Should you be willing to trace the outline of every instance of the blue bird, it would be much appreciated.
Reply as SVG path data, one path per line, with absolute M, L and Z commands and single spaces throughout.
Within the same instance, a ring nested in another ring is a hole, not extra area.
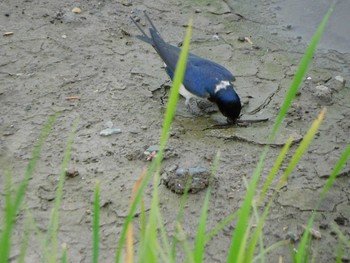
M 202 98 L 206 98 L 210 101 L 216 103 L 221 113 L 226 116 L 229 123 L 235 123 L 239 117 L 241 110 L 241 104 L 239 96 L 234 89 L 233 82 L 236 78 L 226 68 L 214 62 L 189 53 L 183 83 L 184 87 L 180 88 L 180 94 L 185 97 L 187 106 L 191 97 L 196 96 Z M 133 18 L 131 18 L 142 34 L 136 37 L 147 43 L 151 44 L 163 61 L 165 65 L 165 69 L 170 78 L 173 78 L 180 52 L 180 48 L 169 44 L 165 42 L 149 17 L 145 11 L 144 13 L 151 27 L 149 29 L 151 36 L 148 36 Z

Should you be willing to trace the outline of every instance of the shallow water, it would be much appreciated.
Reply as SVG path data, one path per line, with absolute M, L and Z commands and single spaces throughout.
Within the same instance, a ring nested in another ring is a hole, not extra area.
M 291 1 L 285 0 L 277 3 L 276 6 L 276 11 L 277 19 L 287 25 L 292 25 L 291 30 L 284 31 L 293 36 L 301 36 L 303 40 L 308 42 L 317 28 L 323 17 L 326 13 L 332 1 L 326 0 L 295 0 Z M 341 52 L 350 52 L 350 1 L 343 0 L 338 2 L 335 7 L 332 15 L 326 28 L 319 47 L 325 49 L 332 49 Z

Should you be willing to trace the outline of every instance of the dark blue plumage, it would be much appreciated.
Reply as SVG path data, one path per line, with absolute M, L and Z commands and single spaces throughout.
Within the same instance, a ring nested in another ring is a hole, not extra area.
M 232 83 L 236 78 L 224 67 L 214 62 L 199 57 L 193 54 L 189 53 L 183 84 L 186 90 L 180 90 L 180 92 L 186 99 L 186 103 L 188 103 L 191 94 L 202 98 L 206 98 L 217 104 L 222 114 L 227 117 L 230 122 L 235 122 L 239 116 L 241 109 L 241 104 L 239 96 L 235 91 Z M 150 31 L 151 37 L 148 36 L 136 22 L 132 19 L 142 34 L 138 38 L 152 45 L 164 62 L 166 67 L 165 69 L 172 80 L 180 53 L 181 49 L 165 42 L 145 11 L 145 15 L 151 26 Z

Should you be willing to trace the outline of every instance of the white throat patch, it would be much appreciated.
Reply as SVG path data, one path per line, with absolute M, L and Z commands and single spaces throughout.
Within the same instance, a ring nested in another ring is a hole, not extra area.
M 228 81 L 222 80 L 224 81 L 222 81 L 218 84 L 216 85 L 215 90 L 214 92 L 216 93 L 220 91 L 221 89 L 225 89 L 232 84 Z
M 197 96 L 189 92 L 183 85 L 182 83 L 179 90 L 179 92 L 186 100 L 186 104 L 187 106 L 191 98 L 196 97 L 197 97 Z

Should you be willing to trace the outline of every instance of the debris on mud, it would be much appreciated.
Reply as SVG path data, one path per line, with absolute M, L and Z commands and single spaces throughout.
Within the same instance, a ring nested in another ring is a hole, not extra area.
M 286 235 L 285 239 L 288 240 L 289 240 L 294 243 L 298 242 L 300 238 L 300 236 L 294 232 L 293 231 L 289 231 Z
M 149 146 L 144 152 L 144 156 L 145 154 L 147 158 L 145 159 L 148 161 L 152 161 L 157 155 L 158 150 L 159 152 L 159 145 L 153 145 Z
M 10 36 L 14 34 L 14 32 L 7 32 L 3 33 L 3 36 Z
M 81 13 L 81 9 L 78 7 L 74 7 L 72 10 L 72 12 L 76 14 L 80 14 Z
M 107 128 L 103 130 L 100 132 L 100 136 L 105 136 L 103 137 L 109 136 L 114 134 L 118 134 L 121 133 L 121 129 L 112 127 L 114 126 L 112 121 L 107 121 L 105 125 L 106 125 Z
M 65 175 L 70 178 L 73 178 L 79 176 L 79 172 L 77 170 L 73 169 L 69 169 L 65 171 Z
M 115 128 L 109 128 L 102 130 L 100 133 L 101 136 L 109 136 L 114 134 L 118 134 L 121 133 L 121 129 Z
M 322 238 L 321 232 L 313 228 L 310 228 L 309 231 L 310 234 L 313 238 L 320 239 Z M 305 232 L 306 229 L 307 231 L 307 226 L 305 225 L 301 225 L 301 226 Z
M 172 191 L 177 194 L 183 194 L 185 190 L 187 184 L 190 179 L 189 193 L 196 193 L 208 187 L 211 178 L 211 174 L 209 169 L 200 165 L 195 167 L 189 168 L 178 168 L 168 169 L 163 173 L 162 178 L 164 185 Z

